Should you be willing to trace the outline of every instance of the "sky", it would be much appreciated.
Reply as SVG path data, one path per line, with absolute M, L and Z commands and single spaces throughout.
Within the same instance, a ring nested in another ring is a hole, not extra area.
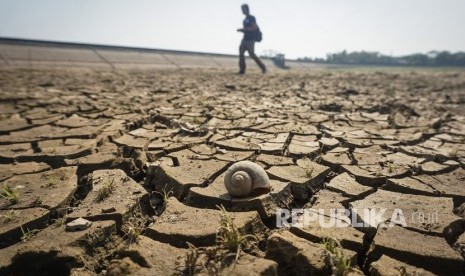
M 251 12 L 256 18 L 263 35 L 263 41 L 256 45 L 256 53 L 262 54 L 269 50 L 277 51 L 285 54 L 286 58 L 311 57 L 324 57 L 328 54 L 343 51 L 375 51 L 390 55 L 398 56 L 415 53 L 426 53 L 432 50 L 465 51 L 465 0 L 247 0 L 39 0 L 0 0 L 0 37 L 7 37 L 100 44 L 234 54 L 238 53 L 238 46 L 242 37 L 236 30 L 242 26 L 243 17 L 240 7 L 244 2 L 249 4 Z

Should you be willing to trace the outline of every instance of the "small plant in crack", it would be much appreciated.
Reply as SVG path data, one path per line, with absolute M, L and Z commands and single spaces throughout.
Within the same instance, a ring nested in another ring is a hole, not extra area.
M 122 229 L 123 233 L 124 233 L 124 237 L 129 243 L 133 243 L 138 241 L 143 229 L 134 222 L 130 220 L 130 221 L 127 222 Z
M 106 180 L 105 182 L 98 192 L 96 200 L 98 202 L 100 202 L 104 200 L 111 195 L 116 188 L 116 186 L 114 183 L 114 179 L 111 179 L 111 182 L 110 180 Z
M 327 259 L 330 263 L 330 265 L 333 271 L 333 275 L 342 276 L 347 274 L 351 269 L 351 262 L 350 258 L 346 257 L 340 244 L 337 240 L 330 238 L 324 238 L 322 241 L 323 248 L 324 248 L 327 255 Z
M 15 204 L 19 202 L 19 197 L 20 195 L 17 189 L 12 188 L 7 184 L 5 184 L 2 189 L 0 196 L 1 197 L 5 199 L 11 204 Z
M 31 206 L 35 207 L 39 207 L 43 205 L 43 201 L 40 196 L 36 196 L 31 204 Z
M 163 202 L 163 206 L 166 207 L 168 200 L 171 195 L 173 195 L 173 188 L 172 188 L 168 190 L 166 184 L 164 188 L 161 192 L 157 191 L 154 191 L 154 193 L 159 194 L 162 198 Z
M 2 215 L 4 218 L 4 223 L 8 223 L 12 221 L 16 218 L 17 214 L 17 211 L 13 210 L 9 210 L 3 215 Z
M 224 264 L 226 264 L 226 258 L 231 256 L 232 254 L 223 255 L 228 252 L 224 250 L 217 246 L 207 247 L 202 247 L 198 248 L 187 241 L 188 249 L 184 258 L 180 259 L 183 261 L 183 265 L 177 260 L 177 265 L 182 269 L 181 274 L 184 275 L 230 275 L 226 273 L 221 274 L 221 269 Z
M 98 246 L 101 239 L 98 234 L 97 234 L 93 232 L 88 232 L 90 233 L 86 233 L 85 236 L 80 239 L 81 243 L 82 242 L 89 252 L 93 254 Z
M 65 225 L 66 221 L 66 216 L 61 216 L 63 217 L 60 217 L 56 219 L 53 220 L 53 225 L 56 227 L 60 227 L 64 225 Z
M 179 271 L 184 275 L 195 275 L 199 273 L 202 273 L 206 275 L 222 275 L 221 272 L 223 267 L 228 267 L 232 262 L 232 271 L 239 260 L 242 252 L 246 252 L 250 253 L 254 250 L 258 248 L 258 238 L 253 235 L 245 235 L 234 225 L 234 220 L 223 206 L 216 206 L 220 211 L 220 227 L 217 232 L 216 237 L 216 245 L 211 247 L 202 247 L 198 248 L 188 242 L 187 241 L 188 248 L 186 256 L 176 263 L 183 271 Z
M 324 238 L 321 243 L 324 249 L 330 253 L 334 255 L 339 248 L 339 245 L 337 241 L 331 238 Z
M 23 242 L 27 242 L 28 241 L 38 233 L 40 231 L 37 229 L 30 230 L 28 229 L 24 230 L 22 226 L 20 226 L 22 233 L 21 241 Z
M 186 253 L 185 262 L 184 267 L 185 265 L 185 274 L 191 276 L 195 275 L 196 269 L 196 264 L 199 256 L 199 252 L 197 248 L 193 245 L 191 243 L 187 242 L 189 248 L 188 249 Z
M 145 219 L 140 205 L 138 205 L 133 212 L 132 216 L 128 219 L 126 223 L 123 225 L 122 230 L 124 234 L 124 238 L 130 243 L 133 243 L 138 241 L 140 236 L 144 230 L 145 226 L 146 219 Z
M 61 208 L 58 208 L 57 210 L 57 214 L 56 212 L 57 217 L 58 218 L 52 219 L 53 224 L 55 227 L 59 227 L 65 225 L 68 211 L 70 208 L 69 206 L 65 206 Z
M 217 206 L 221 212 L 220 223 L 220 228 L 217 233 L 216 240 L 219 247 L 226 249 L 231 252 L 235 254 L 236 262 L 240 255 L 243 250 L 249 251 L 257 247 L 258 242 L 258 238 L 253 235 L 243 235 L 237 228 L 234 224 L 234 222 L 222 204 L 221 206 Z

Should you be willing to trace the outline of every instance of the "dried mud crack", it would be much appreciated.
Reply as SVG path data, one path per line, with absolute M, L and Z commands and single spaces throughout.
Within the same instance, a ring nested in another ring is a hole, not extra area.
M 238 77 L 225 70 L 108 71 L 75 69 L 2 69 L 0 76 L 0 275 L 312 275 L 460 275 L 464 273 L 465 233 L 465 73 L 427 71 L 370 73 L 318 71 L 306 73 L 292 72 Z M 249 159 L 263 167 L 271 179 L 271 193 L 240 199 L 229 197 L 223 184 L 224 173 L 232 163 Z M 342 209 L 346 218 L 320 211 L 314 214 L 318 219 L 338 221 L 343 227 L 325 227 L 315 220 L 309 225 L 296 224 L 284 229 L 276 228 L 276 210 L 294 208 L 318 210 Z M 386 224 L 396 209 L 402 210 L 408 224 L 387 227 L 369 222 L 362 212 L 381 206 L 388 208 Z M 65 224 L 78 218 L 92 221 L 90 228 L 74 232 L 65 231 Z M 418 214 L 433 214 L 435 219 L 419 218 Z M 347 217 L 355 217 L 359 224 L 347 223 Z

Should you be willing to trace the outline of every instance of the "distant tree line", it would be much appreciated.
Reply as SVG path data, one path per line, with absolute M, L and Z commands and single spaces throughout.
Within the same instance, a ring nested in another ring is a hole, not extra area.
M 397 57 L 390 56 L 375 52 L 362 51 L 358 52 L 348 52 L 344 50 L 343 52 L 327 54 L 327 58 L 317 58 L 313 59 L 308 57 L 298 58 L 299 61 L 313 62 L 318 63 L 343 64 L 377 65 L 395 65 L 418 66 L 465 66 L 465 52 L 461 52 L 451 53 L 447 51 L 432 51 L 426 54 L 421 54 L 421 53 Z

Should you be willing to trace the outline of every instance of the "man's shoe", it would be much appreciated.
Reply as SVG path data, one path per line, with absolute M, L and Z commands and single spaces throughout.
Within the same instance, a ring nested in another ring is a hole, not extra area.
M 265 66 L 263 69 L 262 67 L 262 73 L 265 74 L 266 74 L 267 70 Z
M 246 73 L 243 71 L 239 71 L 239 72 L 235 74 L 239 75 L 243 75 Z

